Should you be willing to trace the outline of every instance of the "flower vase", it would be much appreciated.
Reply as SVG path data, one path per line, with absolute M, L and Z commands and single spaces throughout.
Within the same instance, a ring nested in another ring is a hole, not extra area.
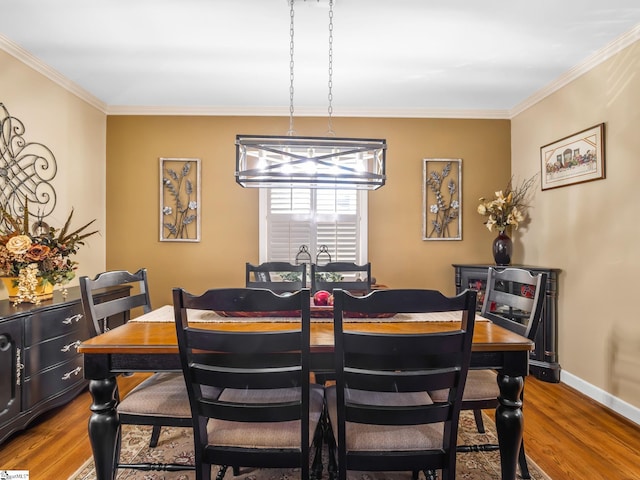
M 3 283 L 8 293 L 9 301 L 16 302 L 36 303 L 29 298 L 24 297 L 20 300 L 18 282 L 18 277 L 1 277 Z M 35 292 L 35 300 L 40 301 L 47 300 L 53 298 L 53 285 L 48 282 L 44 283 L 42 278 L 38 276 L 38 283 Z
M 512 250 L 513 246 L 511 238 L 507 234 L 500 231 L 498 235 L 493 242 L 493 255 L 496 265 L 509 265 L 511 261 Z

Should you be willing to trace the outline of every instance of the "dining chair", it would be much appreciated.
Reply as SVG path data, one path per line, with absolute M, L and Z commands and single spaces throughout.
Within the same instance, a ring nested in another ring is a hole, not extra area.
M 370 262 L 360 265 L 350 262 L 330 262 L 324 265 L 311 264 L 311 280 L 312 294 L 320 290 L 332 291 L 339 288 L 354 293 L 365 295 L 371 291 L 371 266 Z
M 156 447 L 158 442 L 162 426 L 192 427 L 191 412 L 184 379 L 181 373 L 158 372 L 145 379 L 120 400 L 117 409 L 121 424 L 147 425 L 153 427 L 150 443 L 150 447 Z M 144 313 L 151 312 L 151 307 L 146 269 L 143 268 L 134 273 L 122 270 L 99 273 L 94 279 L 82 275 L 79 279 L 84 315 L 91 320 L 90 324 L 93 328 L 92 336 L 104 333 L 112 327 L 107 320 L 111 317 L 129 319 L 132 311 L 139 309 Z M 98 290 L 119 285 L 131 285 L 131 295 L 108 301 L 97 302 L 93 294 Z M 169 471 L 186 470 L 193 470 L 194 466 L 170 464 L 157 469 Z M 118 468 L 149 469 L 149 464 L 130 464 L 118 463 Z
M 334 321 L 336 384 L 326 389 L 329 423 L 329 471 L 333 479 L 337 470 L 338 480 L 345 480 L 348 470 L 371 471 L 411 471 L 415 480 L 421 470 L 428 479 L 435 478 L 435 470 L 442 470 L 442 480 L 455 479 L 456 442 L 463 390 L 470 361 L 477 292 L 468 290 L 455 297 L 447 297 L 435 290 L 378 290 L 364 297 L 358 297 L 338 288 L 334 293 Z M 344 323 L 344 312 L 383 313 L 459 312 L 461 323 L 452 323 L 451 330 L 436 333 L 408 334 L 377 333 L 366 330 L 362 323 Z M 428 394 L 428 390 L 447 388 L 447 397 L 435 403 Z M 337 448 L 337 469 L 335 456 Z
M 321 449 L 322 445 L 321 418 L 323 412 L 324 390 L 320 385 L 310 384 L 310 313 L 309 290 L 305 288 L 285 297 L 264 289 L 233 288 L 209 290 L 199 296 L 192 295 L 178 287 L 172 291 L 180 358 L 194 420 L 196 480 L 210 480 L 212 465 L 221 466 L 217 478 L 223 478 L 228 464 L 238 475 L 240 467 L 281 468 L 301 468 L 301 479 L 309 480 L 311 469 L 319 479 L 322 469 Z M 290 327 L 285 330 L 265 330 L 227 331 L 214 325 L 203 326 L 188 322 L 188 309 L 245 312 L 267 312 L 298 311 L 299 315 L 291 318 Z M 206 394 L 205 387 L 221 389 L 222 393 L 214 398 Z M 316 445 L 312 469 L 309 464 L 311 448 Z
M 275 293 L 294 292 L 307 287 L 307 273 L 306 264 L 295 265 L 287 262 L 267 262 L 256 265 L 246 262 L 246 279 L 245 286 L 248 288 L 265 288 L 274 291 Z
M 488 272 L 483 304 L 480 312 L 481 316 L 503 327 L 535 341 L 543 310 L 545 285 L 547 281 L 547 273 L 532 274 L 528 270 L 517 268 L 507 268 L 500 270 L 490 267 Z M 473 410 L 474 416 L 479 433 L 485 432 L 482 416 L 482 409 L 495 409 L 499 404 L 498 398 L 500 394 L 495 370 L 469 370 L 463 397 L 462 410 Z M 498 444 L 484 444 L 482 445 L 462 445 L 457 448 L 461 452 L 498 450 Z M 520 449 L 518 461 L 523 479 L 530 478 L 523 441 Z M 441 399 L 445 395 L 444 391 L 430 392 L 433 399 Z

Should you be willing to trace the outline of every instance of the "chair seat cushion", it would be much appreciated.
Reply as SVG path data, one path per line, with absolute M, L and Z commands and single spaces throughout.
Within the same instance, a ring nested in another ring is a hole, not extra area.
M 482 370 L 469 370 L 466 381 L 463 397 L 463 401 L 496 400 L 499 395 L 499 388 L 497 382 L 497 376 L 496 371 L 484 369 Z M 429 393 L 432 399 L 437 402 L 443 401 L 447 400 L 448 390 L 440 390 L 430 392 Z
M 158 416 L 180 418 L 191 418 L 191 411 L 186 386 L 182 373 L 174 373 L 165 372 L 154 374 L 135 387 L 119 404 L 117 408 L 119 414 Z M 218 389 L 215 395 L 220 394 Z
M 386 425 L 372 425 L 346 422 L 346 450 L 351 451 L 363 450 L 372 451 L 417 450 L 442 448 L 443 428 L 443 423 L 424 425 L 390 426 Z M 367 392 L 350 389 L 346 389 L 345 393 L 352 402 L 379 405 L 426 405 L 434 403 L 426 392 L 405 393 L 383 392 Z M 330 422 L 332 426 L 334 437 L 337 443 L 337 391 L 335 385 L 326 389 L 326 396 Z
M 210 419 L 207 425 L 208 438 L 210 444 L 221 446 L 234 446 L 244 448 L 300 448 L 300 421 L 276 422 L 235 422 L 223 420 Z M 300 398 L 300 388 L 280 389 L 255 390 L 225 389 L 221 394 L 219 399 L 226 402 L 247 403 L 264 403 L 294 401 Z M 309 445 L 313 444 L 313 438 L 320 419 L 323 408 L 324 396 L 324 387 L 312 383 L 310 392 L 309 437 Z

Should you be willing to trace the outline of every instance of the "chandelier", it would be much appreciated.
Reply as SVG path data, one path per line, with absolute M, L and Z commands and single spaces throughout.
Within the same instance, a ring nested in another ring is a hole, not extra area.
M 281 188 L 321 188 L 374 190 L 385 185 L 386 139 L 336 138 L 331 125 L 332 108 L 333 32 L 333 0 L 329 0 L 329 108 L 329 131 L 327 137 L 305 137 L 295 136 L 293 128 L 294 32 L 294 0 L 290 0 L 290 101 L 289 132 L 284 136 L 236 135 L 236 182 L 244 187 Z

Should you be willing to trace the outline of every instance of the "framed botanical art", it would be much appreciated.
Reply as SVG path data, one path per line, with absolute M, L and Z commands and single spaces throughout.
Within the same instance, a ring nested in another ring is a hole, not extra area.
M 196 158 L 160 158 L 160 208 L 159 217 L 160 241 L 191 242 L 199 242 L 201 226 L 201 200 L 200 196 L 201 184 L 200 159 Z
M 592 127 L 541 147 L 541 172 L 542 190 L 555 188 L 573 184 L 596 180 L 605 178 L 604 122 Z
M 423 195 L 423 240 L 462 240 L 461 210 L 462 206 L 462 192 L 461 188 L 462 174 L 462 159 L 424 159 L 423 168 L 423 181 L 422 185 Z

